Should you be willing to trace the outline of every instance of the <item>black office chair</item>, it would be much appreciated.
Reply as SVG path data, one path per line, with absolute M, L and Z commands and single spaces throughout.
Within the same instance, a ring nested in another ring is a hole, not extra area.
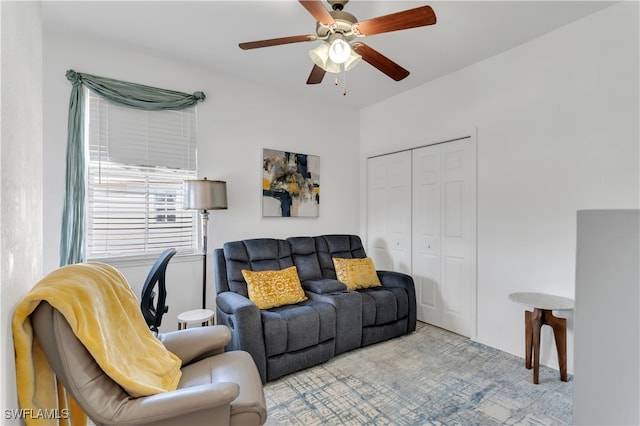
M 142 292 L 141 309 L 145 320 L 152 331 L 157 333 L 162 320 L 162 316 L 168 312 L 168 306 L 165 305 L 166 299 L 166 293 L 165 276 L 167 266 L 170 260 L 176 253 L 176 249 L 171 248 L 164 251 L 157 259 L 150 271 L 145 281 Z M 158 295 L 154 290 L 156 284 L 158 285 Z

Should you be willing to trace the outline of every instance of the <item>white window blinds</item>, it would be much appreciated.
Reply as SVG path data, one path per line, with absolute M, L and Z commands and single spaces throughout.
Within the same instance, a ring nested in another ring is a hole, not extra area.
M 88 104 L 85 110 L 88 136 L 87 243 L 87 259 L 150 254 L 155 254 L 171 246 L 182 252 L 193 252 L 198 244 L 195 232 L 195 212 L 183 210 L 183 180 L 196 178 L 196 107 L 178 110 L 147 111 L 116 105 L 88 90 L 86 98 Z

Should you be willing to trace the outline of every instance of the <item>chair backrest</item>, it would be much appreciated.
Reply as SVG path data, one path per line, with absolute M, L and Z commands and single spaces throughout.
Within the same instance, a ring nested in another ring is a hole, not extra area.
M 46 302 L 41 302 L 31 316 L 34 333 L 37 337 L 50 365 L 56 376 L 67 390 L 90 418 L 98 424 L 109 423 L 117 416 L 118 409 L 128 404 L 131 398 L 125 391 L 106 374 L 76 336 L 62 314 Z
M 171 248 L 164 251 L 157 259 L 151 269 L 145 281 L 142 292 L 141 301 L 141 308 L 145 321 L 152 331 L 157 333 L 160 326 L 164 313 L 168 312 L 168 307 L 165 303 L 167 294 L 166 289 L 166 269 L 169 262 L 176 253 L 176 249 Z M 158 285 L 158 291 L 157 298 L 154 288 Z

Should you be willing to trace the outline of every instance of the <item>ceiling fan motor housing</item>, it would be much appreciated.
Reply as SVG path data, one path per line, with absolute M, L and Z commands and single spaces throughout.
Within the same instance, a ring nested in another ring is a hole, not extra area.
M 352 31 L 353 26 L 358 20 L 354 15 L 340 10 L 334 10 L 329 12 L 333 18 L 335 22 L 333 29 L 325 25 L 318 23 L 316 27 L 316 32 L 319 38 L 325 38 L 332 32 L 338 33 L 343 35 L 344 40 L 348 42 L 355 38 L 355 36 Z

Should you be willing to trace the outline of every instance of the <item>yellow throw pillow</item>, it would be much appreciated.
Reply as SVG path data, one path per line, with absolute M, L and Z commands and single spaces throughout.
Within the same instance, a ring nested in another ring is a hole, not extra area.
M 337 276 L 337 280 L 345 284 L 349 290 L 354 290 L 373 287 L 377 287 L 382 285 L 379 280 L 372 259 L 368 257 L 366 258 L 355 258 L 351 259 L 341 258 L 333 258 L 333 261 Z
M 296 267 L 294 266 L 281 270 L 254 271 L 246 270 L 241 270 L 247 284 L 249 299 L 261 309 L 269 309 L 275 307 L 301 302 L 307 299 L 298 276 Z

